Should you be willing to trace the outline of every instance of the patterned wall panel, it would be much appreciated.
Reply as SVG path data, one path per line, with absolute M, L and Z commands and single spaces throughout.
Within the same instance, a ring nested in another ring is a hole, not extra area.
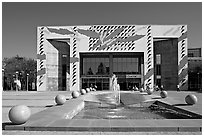
M 178 69 L 179 83 L 181 91 L 182 90 L 187 90 L 188 88 L 188 63 L 187 46 L 187 27 L 186 25 L 182 25 L 180 28 L 180 31 L 181 35 L 178 39 L 179 44 L 177 45 L 179 46 L 178 49 L 179 49 L 178 52 L 179 56 L 178 61 L 179 61 L 178 66 L 179 64 Z
M 39 32 L 38 37 L 38 51 L 37 51 L 38 53 L 37 58 L 39 61 L 38 65 L 39 67 L 38 71 L 37 72 L 38 79 L 37 80 L 37 90 L 45 90 L 42 88 L 44 88 L 46 83 L 44 82 L 46 70 L 45 67 L 46 66 L 45 63 L 46 58 L 44 46 L 44 27 L 40 27 L 38 31 Z
M 148 25 L 147 27 L 147 31 L 146 35 L 147 39 L 147 48 L 146 46 L 147 50 L 146 48 L 147 54 L 147 62 L 145 64 L 147 67 L 147 71 L 145 75 L 145 85 L 149 85 L 152 89 L 153 85 L 153 77 L 154 73 L 153 68 L 153 43 L 152 38 L 153 40 L 151 33 L 151 25 Z
M 135 40 L 137 40 L 145 36 L 143 35 L 137 35 L 136 32 L 136 26 L 134 25 L 123 25 L 125 26 L 119 25 L 99 25 L 101 26 L 94 25 L 96 26 L 91 26 L 89 29 L 89 31 L 91 31 L 93 35 L 89 35 L 89 51 L 96 51 L 100 50 L 107 51 L 121 51 L 119 50 L 125 51 L 129 51 L 134 50 L 135 46 Z
M 77 64 L 78 63 L 74 62 L 72 64 L 72 73 L 71 71 L 72 75 L 72 79 L 71 83 L 72 87 L 75 86 L 75 85 L 77 81 Z M 73 37 L 72 50 L 72 57 L 75 58 L 77 57 L 77 41 L 75 37 Z M 77 27 L 73 27 L 74 32 L 76 32 Z

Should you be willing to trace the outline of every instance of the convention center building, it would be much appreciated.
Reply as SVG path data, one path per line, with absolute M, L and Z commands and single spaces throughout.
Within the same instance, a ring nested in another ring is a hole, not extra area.
M 96 85 L 98 90 L 111 90 L 111 78 L 115 73 L 121 90 L 131 90 L 135 85 L 139 88 L 147 85 L 151 88 L 157 85 L 159 86 L 163 85 L 165 90 L 176 90 L 178 84 L 181 90 L 188 90 L 188 70 L 187 25 L 86 25 L 82 26 L 41 26 L 37 27 L 37 91 L 61 91 L 68 90 L 72 91 Z

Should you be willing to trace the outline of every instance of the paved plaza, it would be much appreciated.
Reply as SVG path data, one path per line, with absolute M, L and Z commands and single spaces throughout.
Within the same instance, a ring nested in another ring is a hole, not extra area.
M 51 92 L 38 92 L 34 91 L 30 92 L 21 91 L 19 92 L 2 92 L 2 118 L 3 134 L 42 134 L 48 134 L 52 132 L 58 134 L 78 134 L 82 133 L 93 134 L 113 134 L 119 131 L 123 134 L 157 134 L 155 133 L 164 134 L 177 134 L 175 133 L 182 134 L 201 134 L 202 128 L 202 119 L 163 119 L 159 120 L 149 119 L 116 119 L 112 120 L 96 119 L 70 119 L 75 115 L 83 108 L 83 102 L 86 101 L 99 102 L 93 95 L 105 93 L 111 91 L 100 91 L 87 93 L 86 95 L 81 96 L 76 99 L 72 99 L 71 92 L 66 91 L 66 92 L 61 91 Z M 161 105 L 163 105 L 166 107 L 173 107 L 178 110 L 182 110 L 186 112 L 202 115 L 202 93 L 192 92 L 188 91 L 184 92 L 168 91 L 168 97 L 164 99 L 160 98 L 159 92 L 154 92 L 151 96 L 144 93 L 125 91 L 131 94 L 128 98 L 126 102 L 130 104 L 135 102 L 134 94 L 143 94 L 146 101 L 159 101 Z M 16 105 L 26 105 L 31 108 L 31 112 L 32 114 L 29 120 L 25 124 L 21 125 L 12 125 L 8 118 L 8 113 L 12 106 Z M 189 94 L 194 94 L 198 97 L 198 102 L 194 105 L 187 105 L 185 102 L 185 96 Z M 65 104 L 61 106 L 56 105 L 54 99 L 57 94 L 62 94 L 66 96 L 67 100 Z

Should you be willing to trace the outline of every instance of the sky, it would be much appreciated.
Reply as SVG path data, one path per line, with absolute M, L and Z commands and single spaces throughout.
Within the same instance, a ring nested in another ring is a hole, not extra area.
M 12 2 L 3 2 L 2 5 L 2 57 L 12 57 L 18 55 L 23 57 L 32 58 L 36 59 L 37 55 L 37 26 L 58 26 L 81 25 L 109 25 L 131 24 L 142 25 L 150 24 L 155 25 L 169 25 L 188 24 L 188 48 L 197 48 L 202 46 L 202 2 L 193 3 L 185 2 L 180 3 L 176 2 L 168 3 L 167 2 L 161 3 L 156 2 L 152 3 L 148 2 L 141 3 L 137 2 L 129 3 L 131 2 L 104 2 L 102 3 L 98 2 L 94 3 L 86 2 L 85 3 L 79 2 L 74 3 L 68 2 L 64 3 L 60 2 L 45 3 L 39 2 L 33 3 L 29 2 L 25 3 L 19 2 L 16 3 Z

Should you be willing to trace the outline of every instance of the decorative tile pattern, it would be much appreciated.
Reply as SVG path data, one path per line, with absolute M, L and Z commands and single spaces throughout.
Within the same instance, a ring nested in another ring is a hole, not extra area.
M 188 66 L 187 55 L 186 56 L 187 51 L 187 47 L 186 45 L 187 41 L 186 37 L 187 39 L 187 33 L 186 26 L 184 25 L 182 25 L 180 29 L 181 35 L 178 39 L 179 42 L 181 42 L 180 47 L 181 45 L 180 50 L 180 58 L 181 56 L 180 60 L 179 65 L 180 66 L 178 72 L 179 70 L 179 83 L 181 90 L 186 86 L 188 82 L 187 83 L 188 79 L 188 72 L 187 70 Z
M 152 69 L 152 63 L 153 65 L 152 58 L 153 58 L 152 51 L 153 50 L 152 47 L 152 42 L 151 29 L 151 25 L 148 25 L 147 28 L 147 34 L 146 32 L 147 36 L 147 74 L 152 76 L 153 75 L 153 71 L 149 71 Z M 146 84 L 149 85 L 154 82 L 151 81 L 151 77 L 149 76 L 147 81 Z M 148 73 L 151 72 L 151 74 Z
M 39 52 L 38 57 L 40 58 L 37 58 L 41 61 L 39 62 L 40 70 L 38 70 L 37 74 L 41 76 L 39 77 L 38 81 L 39 85 L 40 88 L 43 84 L 43 81 L 45 73 L 45 70 L 44 61 L 46 58 L 46 56 L 44 50 L 44 30 L 43 32 L 44 28 L 45 27 L 41 27 L 40 30 L 39 38 L 40 36 L 39 41 L 39 49 L 38 54 Z
M 96 33 L 96 34 L 100 36 L 90 37 L 89 40 L 89 51 L 95 51 L 99 50 L 108 51 L 116 51 L 121 50 L 125 51 L 134 50 L 135 43 L 134 41 L 143 37 L 145 35 L 136 35 L 135 31 L 136 27 L 135 25 L 123 25 L 125 26 L 119 25 L 105 25 L 99 26 L 95 25 L 90 27 L 89 30 Z
M 76 62 L 73 62 L 72 69 L 72 85 L 73 87 L 76 83 L 76 77 L 77 73 L 76 75 L 77 71 L 77 67 L 76 64 L 77 66 Z M 73 41 L 72 46 L 73 50 L 72 48 L 72 57 L 75 58 L 76 58 L 77 54 L 76 55 L 77 51 L 77 41 L 75 37 L 73 37 Z M 76 32 L 77 28 L 78 27 L 73 27 L 74 32 Z

